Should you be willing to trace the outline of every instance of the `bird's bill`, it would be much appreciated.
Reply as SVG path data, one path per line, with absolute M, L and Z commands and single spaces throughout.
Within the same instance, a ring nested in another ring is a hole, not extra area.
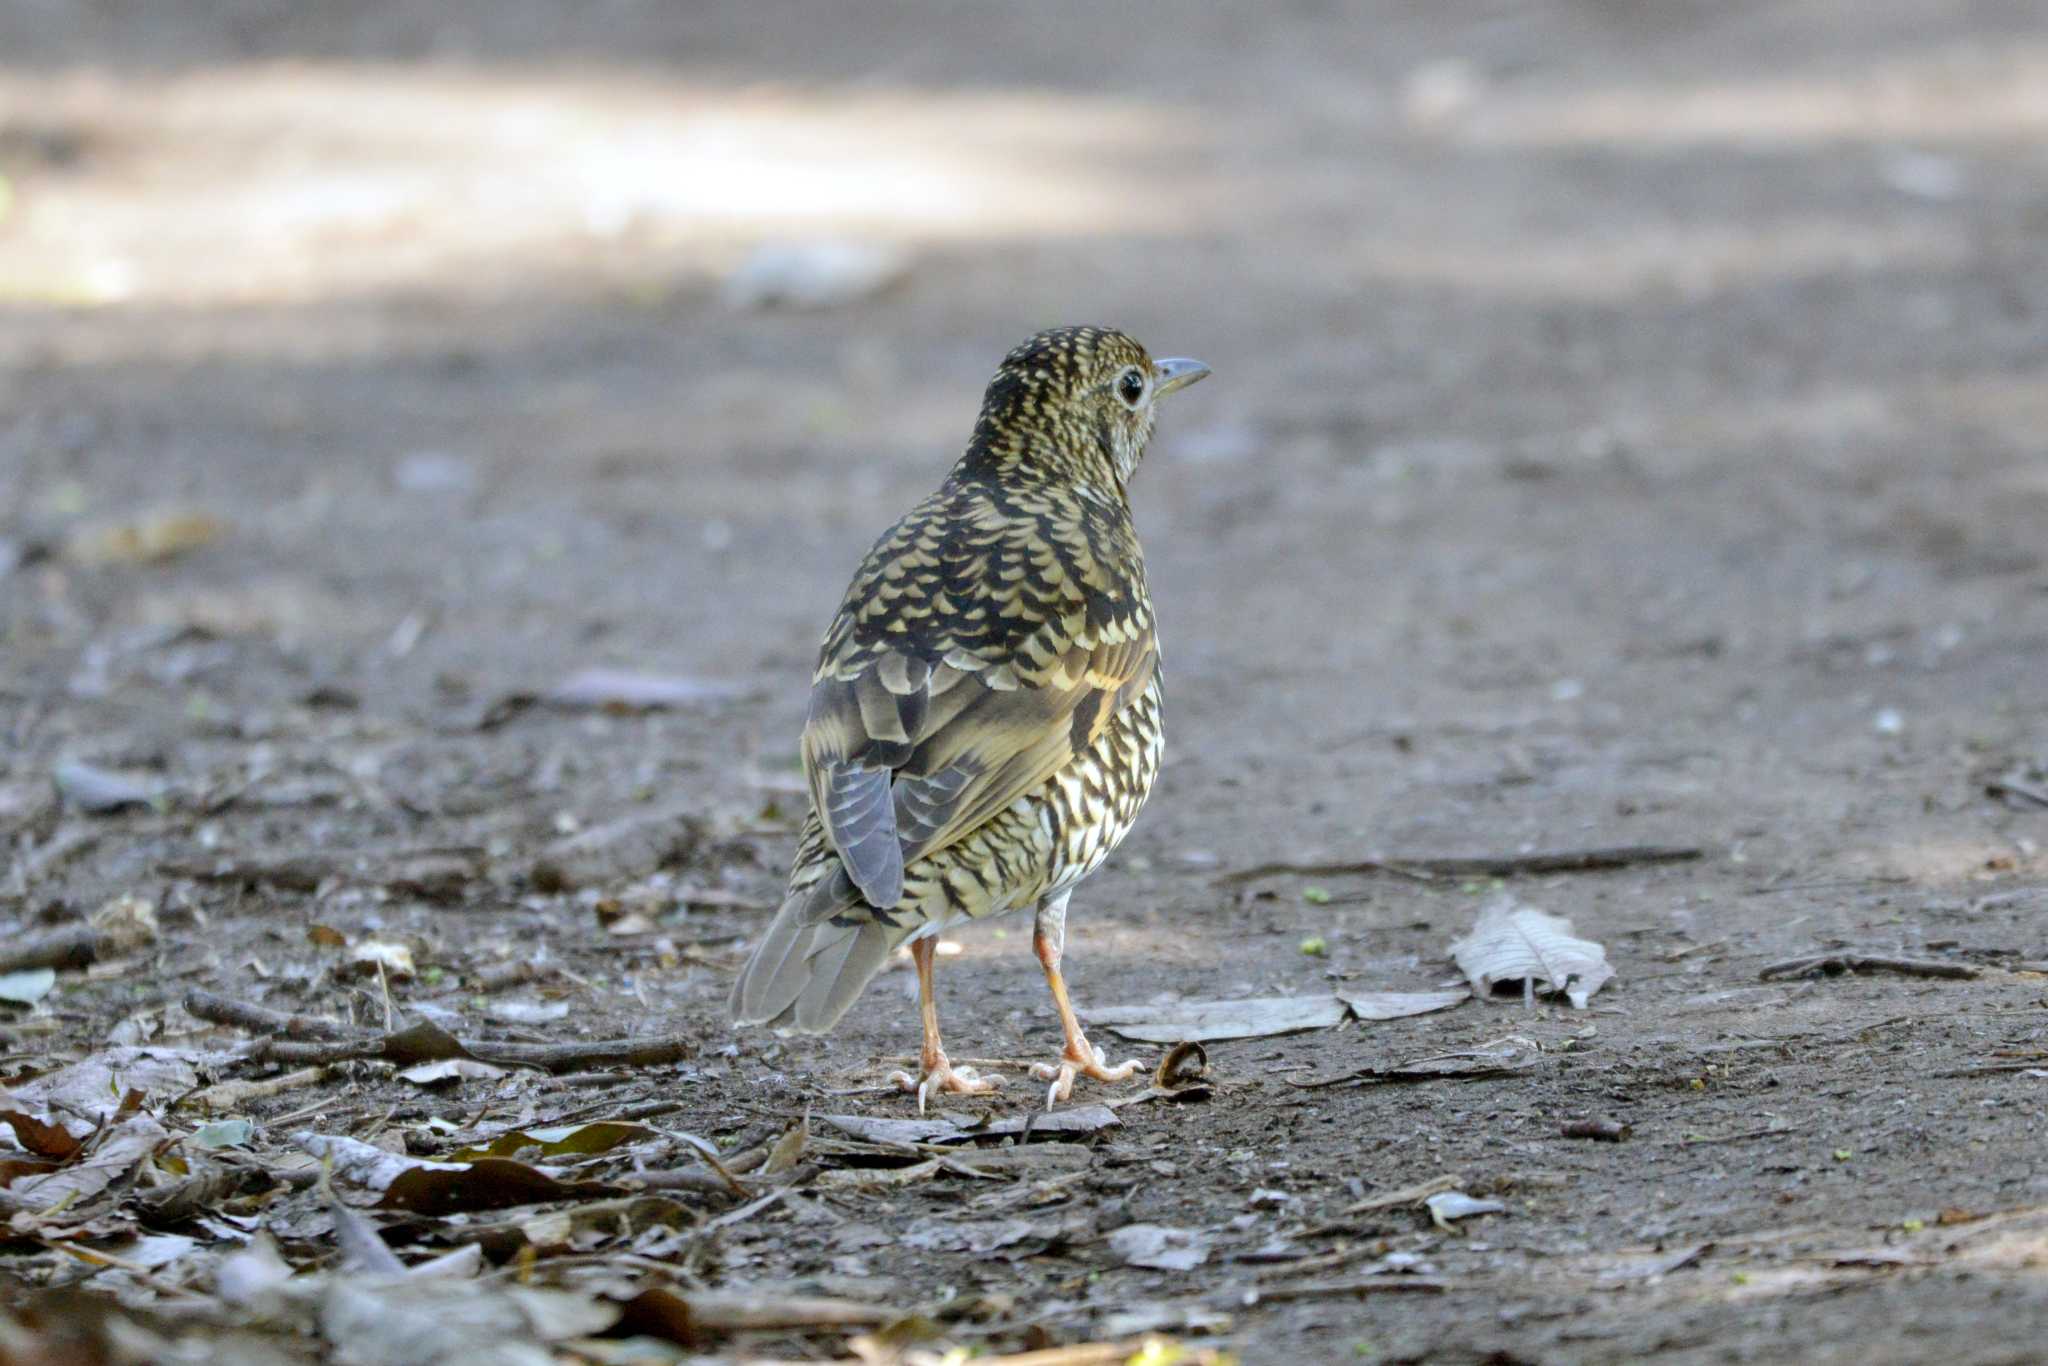
M 1212 372 L 1207 364 L 1193 358 L 1170 358 L 1155 362 L 1155 394 L 1161 396 L 1186 387 L 1206 377 Z

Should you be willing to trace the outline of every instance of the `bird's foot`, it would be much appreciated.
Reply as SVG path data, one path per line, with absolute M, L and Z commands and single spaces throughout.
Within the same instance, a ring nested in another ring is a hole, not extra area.
M 1048 1109 L 1069 1099 L 1076 1077 L 1083 1075 L 1102 1082 L 1119 1082 L 1139 1072 L 1141 1065 L 1138 1060 L 1129 1060 L 1112 1067 L 1108 1065 L 1103 1050 L 1090 1044 L 1084 1037 L 1069 1042 L 1058 1064 L 1033 1064 L 1032 1074 L 1036 1079 L 1050 1082 L 1045 1103 Z
M 981 1075 L 972 1067 L 953 1067 L 942 1053 L 933 1060 L 927 1060 L 919 1078 L 900 1070 L 891 1073 L 887 1081 L 904 1091 L 917 1093 L 919 1114 L 925 1114 L 928 1097 L 942 1093 L 981 1094 L 993 1092 L 1005 1082 L 1000 1074 Z

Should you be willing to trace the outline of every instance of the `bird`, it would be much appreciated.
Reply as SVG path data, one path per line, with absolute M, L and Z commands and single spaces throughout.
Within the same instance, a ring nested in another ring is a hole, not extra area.
M 951 925 L 1032 909 L 1034 946 L 1065 1035 L 1057 1060 L 1031 1066 L 1051 1106 L 1070 1099 L 1077 1077 L 1120 1082 L 1138 1069 L 1136 1060 L 1113 1066 L 1086 1037 L 1062 975 L 1068 898 L 1128 834 L 1160 771 L 1163 683 L 1154 613 L 1128 494 L 1164 398 L 1210 375 L 1210 366 L 1189 358 L 1156 359 L 1122 330 L 1071 325 L 1039 332 L 1007 353 L 988 385 L 968 444 L 942 483 L 872 545 L 823 637 L 800 744 L 809 802 L 783 899 L 735 982 L 728 1006 L 736 1024 L 829 1033 L 891 956 L 907 942 L 919 985 L 922 1038 L 918 1073 L 893 1072 L 891 1084 L 916 1094 L 920 1113 L 932 1095 L 990 1093 L 1006 1079 L 950 1062 L 942 1042 L 934 983 L 936 938 Z

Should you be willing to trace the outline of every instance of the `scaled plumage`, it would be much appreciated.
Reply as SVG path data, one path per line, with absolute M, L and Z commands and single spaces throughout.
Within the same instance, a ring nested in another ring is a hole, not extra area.
M 812 798 L 784 903 L 732 992 L 734 1017 L 816 1032 L 831 1028 L 897 946 L 952 921 L 1032 906 L 1062 924 L 1066 893 L 1101 862 L 1129 829 L 1159 769 L 1161 678 L 1152 611 L 1126 491 L 1152 429 L 1156 397 L 1208 373 L 1198 362 L 1154 362 L 1136 342 L 1114 330 L 1082 327 L 1043 332 L 1010 353 L 990 383 L 971 443 L 944 483 L 879 540 L 866 556 L 824 638 L 801 747 Z M 928 1019 L 927 1053 L 936 1051 L 936 1019 Z M 1057 978 L 1056 944 L 1047 971 Z

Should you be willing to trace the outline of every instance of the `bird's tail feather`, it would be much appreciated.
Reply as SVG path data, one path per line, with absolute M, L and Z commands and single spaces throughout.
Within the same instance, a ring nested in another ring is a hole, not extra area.
M 829 886 L 801 889 L 784 901 L 735 983 L 728 1006 L 736 1023 L 790 1027 L 813 1034 L 831 1029 L 846 1012 L 896 948 L 922 926 L 920 921 L 907 917 L 897 926 L 869 917 L 836 919 L 820 913 L 813 901 L 832 894 Z

